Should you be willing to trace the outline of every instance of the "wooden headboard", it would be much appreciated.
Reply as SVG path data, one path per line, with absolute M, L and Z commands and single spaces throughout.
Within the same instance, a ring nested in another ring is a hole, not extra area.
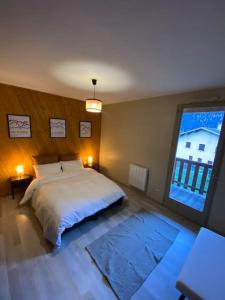
M 33 157 L 34 164 L 46 164 L 59 162 L 60 160 L 63 161 L 77 160 L 79 158 L 79 154 L 77 153 L 68 153 L 70 154 L 65 154 L 61 155 L 57 154 L 50 154 L 34 156 Z
M 49 154 L 51 155 L 47 154 L 49 155 L 43 155 L 33 156 L 34 165 L 35 164 L 45 164 L 59 162 L 60 159 L 59 158 L 60 156 L 56 154 Z
M 79 159 L 79 154 L 77 153 L 73 153 L 75 154 L 70 154 L 60 155 L 60 160 L 62 161 L 66 161 L 75 160 Z

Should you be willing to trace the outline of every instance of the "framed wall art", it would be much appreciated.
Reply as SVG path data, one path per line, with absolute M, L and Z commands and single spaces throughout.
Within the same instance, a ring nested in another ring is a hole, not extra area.
M 8 114 L 7 117 L 8 124 L 8 128 L 9 138 L 30 138 L 32 137 L 31 130 L 31 117 L 26 115 L 20 115 Z
M 49 121 L 50 133 L 50 137 L 53 138 L 66 138 L 66 121 L 65 119 L 55 118 L 50 118 Z
M 79 126 L 79 137 L 82 138 L 90 138 L 92 133 L 91 131 L 92 127 L 92 126 L 91 122 L 87 121 L 80 121 Z

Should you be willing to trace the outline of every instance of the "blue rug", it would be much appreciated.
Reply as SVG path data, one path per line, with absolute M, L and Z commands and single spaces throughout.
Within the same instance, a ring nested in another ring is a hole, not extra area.
M 118 298 L 122 300 L 127 300 L 131 298 L 134 293 L 138 290 L 155 267 L 158 264 L 174 241 L 179 231 L 155 215 L 142 209 L 117 226 L 86 247 L 91 256 L 96 263 L 98 267 L 107 279 Z

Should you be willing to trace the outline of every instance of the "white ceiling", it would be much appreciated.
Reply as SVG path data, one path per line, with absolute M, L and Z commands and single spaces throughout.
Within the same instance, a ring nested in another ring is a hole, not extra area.
M 125 101 L 212 87 L 221 87 L 225 85 L 225 0 L 88 0 L 45 0 L 9 0 L 0 2 L 0 82 L 21 86 L 79 99 L 92 96 L 91 77 L 98 78 L 97 97 L 108 103 Z

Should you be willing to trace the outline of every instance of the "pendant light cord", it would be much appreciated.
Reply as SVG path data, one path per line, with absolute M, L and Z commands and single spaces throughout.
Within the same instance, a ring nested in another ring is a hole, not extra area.
M 95 87 L 97 83 L 97 80 L 96 79 L 92 79 L 92 83 L 94 87 L 94 97 L 93 97 L 95 100 Z

